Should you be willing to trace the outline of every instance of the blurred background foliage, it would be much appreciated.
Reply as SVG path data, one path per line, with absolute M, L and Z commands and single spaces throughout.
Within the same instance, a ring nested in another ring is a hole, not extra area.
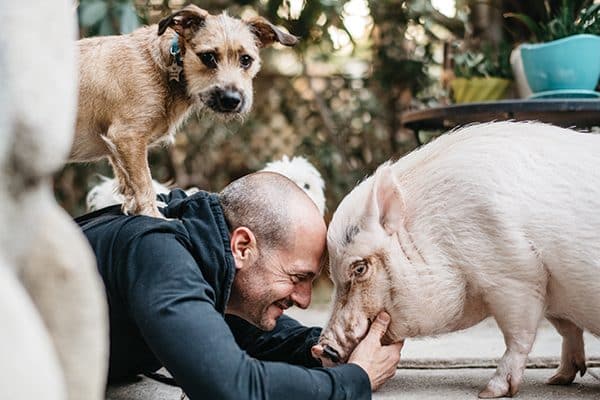
M 502 19 L 503 12 L 542 12 L 549 1 L 451 0 L 238 0 L 197 0 L 191 2 L 215 14 L 225 9 L 231 15 L 243 18 L 259 14 L 301 38 L 299 45 L 291 49 L 280 46 L 262 50 L 263 68 L 255 80 L 255 106 L 243 123 L 222 123 L 208 115 L 199 115 L 190 119 L 176 136 L 174 146 L 152 150 L 150 156 L 152 174 L 155 179 L 181 187 L 196 186 L 205 190 L 218 191 L 235 178 L 260 169 L 268 162 L 286 155 L 302 155 L 308 158 L 322 174 L 326 184 L 328 217 L 342 198 L 359 181 L 386 160 L 400 156 L 417 146 L 413 134 L 401 127 L 400 115 L 403 110 L 448 102 L 448 96 L 443 84 L 444 69 L 451 70 L 444 61 L 444 50 L 449 42 L 470 48 L 500 44 L 509 34 L 513 43 L 528 35 L 520 24 Z M 129 33 L 142 24 L 152 24 L 190 2 L 167 0 L 80 0 L 77 8 L 81 37 Z M 88 190 L 99 181 L 98 174 L 113 175 L 107 163 L 102 161 L 96 163 L 67 165 L 55 178 L 56 196 L 65 209 L 74 216 L 84 213 L 84 197 Z

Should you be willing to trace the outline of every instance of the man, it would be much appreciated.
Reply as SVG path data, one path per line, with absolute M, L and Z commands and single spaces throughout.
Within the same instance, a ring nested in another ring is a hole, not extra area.
M 351 356 L 348 364 L 323 369 L 311 353 L 311 349 L 317 356 L 322 350 L 314 346 L 320 333 L 320 328 L 307 328 L 282 313 L 293 304 L 305 309 L 310 304 L 312 280 L 318 275 L 326 243 L 326 227 L 317 207 L 299 187 L 284 176 L 267 171 L 246 176 L 230 184 L 219 195 L 201 192 L 188 197 L 177 189 L 162 198 L 168 204 L 162 211 L 169 220 L 122 215 L 117 205 L 82 217 L 78 221 L 94 250 L 106 289 L 110 311 L 110 351 L 109 380 L 155 371 L 164 365 L 191 399 L 369 399 L 372 391 L 393 375 L 398 361 L 401 344 L 382 346 L 380 340 L 388 326 L 385 313 L 372 324 L 371 331 Z

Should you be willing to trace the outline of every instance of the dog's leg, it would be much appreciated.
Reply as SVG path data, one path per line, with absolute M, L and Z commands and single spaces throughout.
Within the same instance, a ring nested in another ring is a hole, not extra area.
M 128 214 L 141 214 L 159 218 L 165 218 L 157 209 L 156 196 L 152 184 L 152 180 L 147 159 L 147 142 L 142 138 L 134 133 L 129 133 L 113 125 L 109 128 L 107 136 L 103 138 L 110 152 L 109 159 L 113 167 L 120 191 L 124 197 L 123 211 Z
M 123 196 L 123 200 L 122 209 L 126 212 L 135 208 L 134 199 L 134 194 L 131 190 L 130 179 L 127 171 L 123 168 L 122 163 L 118 162 L 112 155 L 108 157 L 109 162 L 112 167 L 115 177 L 117 184 L 117 189 L 119 193 Z

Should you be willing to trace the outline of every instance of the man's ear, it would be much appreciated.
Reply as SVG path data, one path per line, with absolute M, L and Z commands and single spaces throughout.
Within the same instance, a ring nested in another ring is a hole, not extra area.
M 258 256 L 258 250 L 256 238 L 252 231 L 246 227 L 241 227 L 235 228 L 231 234 L 230 243 L 232 253 L 235 260 L 237 269 L 244 267 L 244 266 L 253 264 Z
M 162 35 L 166 30 L 166 29 L 170 27 L 176 31 L 180 36 L 187 40 L 191 39 L 196 32 L 203 26 L 206 18 L 209 14 L 208 12 L 194 5 L 189 5 L 184 8 L 161 20 L 158 25 L 158 36 Z
M 372 190 L 368 204 L 367 218 L 376 220 L 381 225 L 388 235 L 392 235 L 398 231 L 403 223 L 405 215 L 405 203 L 399 186 L 393 173 L 392 167 L 388 164 L 384 164 L 376 172 L 373 177 L 374 181 Z
M 249 26 L 251 31 L 256 37 L 260 48 L 262 48 L 272 44 L 278 42 L 286 46 L 293 46 L 298 42 L 298 38 L 281 30 L 262 17 L 255 17 L 245 21 Z

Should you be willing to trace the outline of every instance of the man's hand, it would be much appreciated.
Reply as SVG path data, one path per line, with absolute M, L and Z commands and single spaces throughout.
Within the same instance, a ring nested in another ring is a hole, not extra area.
M 372 390 L 376 391 L 382 384 L 395 375 L 396 368 L 400 360 L 400 352 L 403 346 L 403 342 L 400 342 L 385 346 L 381 345 L 381 339 L 387 330 L 390 320 L 390 316 L 382 310 L 372 324 L 367 335 L 358 345 L 349 357 L 348 363 L 353 363 L 358 365 L 365 370 L 369 377 Z

